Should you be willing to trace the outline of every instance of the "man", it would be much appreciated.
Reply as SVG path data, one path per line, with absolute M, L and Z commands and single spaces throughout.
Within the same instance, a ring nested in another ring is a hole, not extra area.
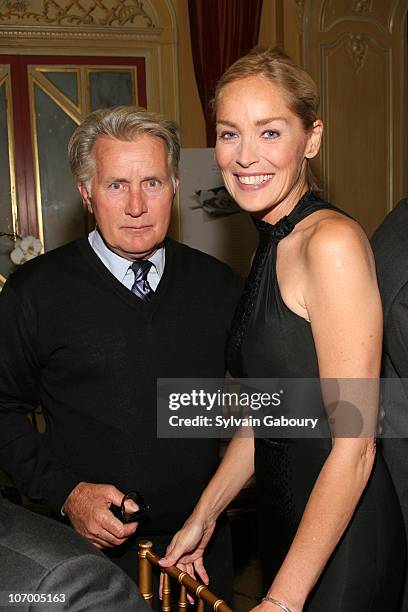
M 152 539 L 160 555 L 174 533 L 188 516 L 218 462 L 217 440 L 156 439 L 156 378 L 161 377 L 222 377 L 224 373 L 224 343 L 241 284 L 228 267 L 213 258 L 166 238 L 174 193 L 178 184 L 179 143 L 176 125 L 130 106 L 93 112 L 76 130 L 69 144 L 70 164 L 80 192 L 90 212 L 94 214 L 97 228 L 90 236 L 50 252 L 25 265 L 9 278 L 0 297 L 0 333 L 3 343 L 0 359 L 0 465 L 12 474 L 18 487 L 32 498 L 45 499 L 58 513 L 61 508 L 77 531 L 116 560 L 130 574 L 136 574 L 136 536 Z M 123 495 L 137 488 L 152 510 L 140 523 L 123 524 L 111 513 L 111 506 L 120 506 Z M 212 590 L 222 589 L 230 574 L 227 533 L 222 528 L 214 540 Z M 25 415 L 40 402 L 45 413 L 46 431 L 42 436 L 34 431 Z
M 376 261 L 379 285 L 382 297 L 384 316 L 384 330 L 382 376 L 392 380 L 386 382 L 382 399 L 385 416 L 384 420 L 382 445 L 384 457 L 390 471 L 400 502 L 404 517 L 406 533 L 408 535 L 408 199 L 403 199 L 395 207 L 375 233 L 372 239 L 372 244 Z M 402 610 L 408 610 L 408 573 L 403 596 Z
M 15 609 L 26 611 L 36 609 L 42 612 L 56 610 L 107 612 L 147 612 L 149 608 L 135 585 L 128 576 L 112 563 L 99 551 L 67 526 L 6 501 L 0 494 L 0 609 Z M 23 594 L 27 594 L 27 601 L 18 598 Z

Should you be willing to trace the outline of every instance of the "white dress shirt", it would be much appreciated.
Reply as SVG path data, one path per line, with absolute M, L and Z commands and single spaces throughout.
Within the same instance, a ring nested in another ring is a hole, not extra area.
M 115 253 L 108 248 L 98 230 L 96 229 L 89 233 L 88 239 L 91 246 L 102 262 L 117 279 L 130 290 L 134 284 L 135 276 L 131 266 L 133 262 Z M 156 290 L 164 271 L 165 261 L 165 249 L 162 245 L 147 259 L 153 263 L 148 273 L 147 280 L 152 290 Z

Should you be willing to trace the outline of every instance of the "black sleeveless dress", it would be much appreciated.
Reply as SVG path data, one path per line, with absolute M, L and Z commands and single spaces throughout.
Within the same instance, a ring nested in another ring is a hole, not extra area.
M 319 376 L 315 347 L 309 322 L 292 311 L 283 303 L 276 277 L 276 258 L 279 241 L 289 234 L 298 222 L 319 209 L 338 210 L 333 206 L 320 200 L 312 193 L 306 193 L 287 217 L 283 217 L 275 226 L 255 220 L 260 236 L 259 244 L 247 282 L 235 315 L 227 348 L 227 359 L 230 373 L 235 377 L 272 378 L 314 378 Z M 304 610 L 310 612 L 389 612 L 401 610 L 398 604 L 405 562 L 404 529 L 396 494 L 381 456 L 377 453 L 375 467 L 351 522 L 307 601 Z M 255 438 L 255 472 L 259 500 L 262 565 L 266 590 L 270 586 L 290 547 L 312 488 L 331 449 L 331 439 L 263 439 Z

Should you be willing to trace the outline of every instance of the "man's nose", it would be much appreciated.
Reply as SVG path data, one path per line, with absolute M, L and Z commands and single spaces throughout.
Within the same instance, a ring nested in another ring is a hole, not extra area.
M 129 191 L 126 203 L 125 209 L 125 213 L 131 216 L 137 217 L 148 211 L 147 205 L 146 198 L 143 192 L 140 188 L 134 188 Z
M 258 161 L 259 161 L 259 155 L 257 143 L 255 141 L 251 136 L 246 138 L 242 137 L 237 153 L 237 162 L 241 167 L 247 168 Z

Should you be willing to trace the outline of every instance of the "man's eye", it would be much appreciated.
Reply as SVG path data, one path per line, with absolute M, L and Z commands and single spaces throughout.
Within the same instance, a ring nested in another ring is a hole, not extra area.
M 150 192 L 157 192 L 161 190 L 163 185 L 161 181 L 157 179 L 153 178 L 152 179 L 148 179 L 142 182 L 142 187 L 145 191 Z
M 266 130 L 262 132 L 262 137 L 268 139 L 273 139 L 279 137 L 280 133 L 275 130 L 269 129 L 271 130 Z
M 121 183 L 117 182 L 112 182 L 114 183 L 111 183 L 109 187 L 111 188 L 109 189 L 116 190 L 120 190 L 121 187 Z
M 234 139 L 237 135 L 235 132 L 229 131 L 223 131 L 218 134 L 218 139 L 223 140 L 230 140 Z

